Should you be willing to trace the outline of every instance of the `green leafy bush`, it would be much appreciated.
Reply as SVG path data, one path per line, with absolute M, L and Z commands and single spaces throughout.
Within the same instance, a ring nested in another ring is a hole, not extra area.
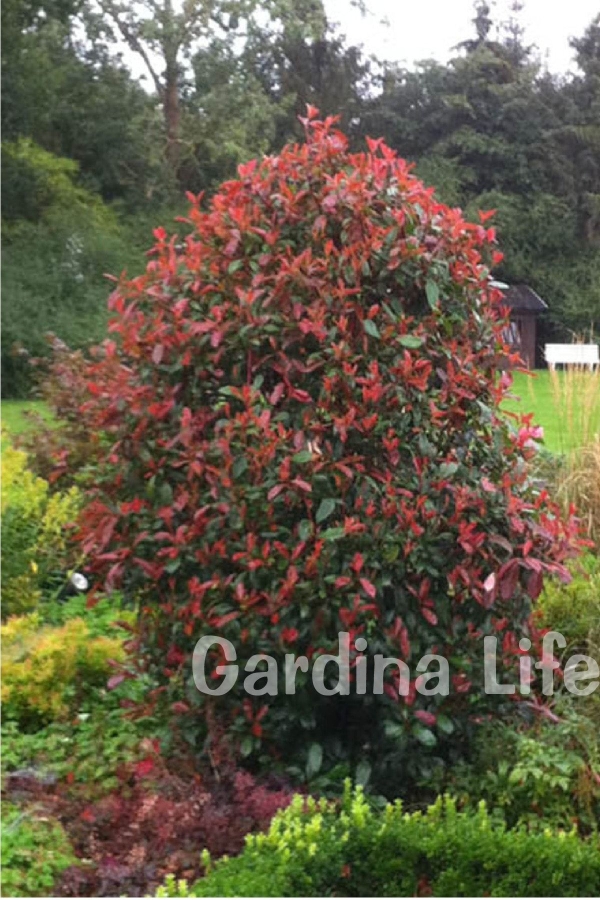
M 4 144 L 2 162 L 4 182 L 9 188 L 3 208 L 2 285 L 4 301 L 2 308 L 2 393 L 9 397 L 25 396 L 32 383 L 32 374 L 27 357 L 46 355 L 45 333 L 52 331 L 76 347 L 89 346 L 99 339 L 106 325 L 106 272 L 118 272 L 134 261 L 138 266 L 142 256 L 127 242 L 113 210 L 104 204 L 100 196 L 80 185 L 76 161 L 55 156 L 28 139 Z
M 443 785 L 466 806 L 474 807 L 481 799 L 485 800 L 492 815 L 505 821 L 509 827 L 524 826 L 531 830 L 542 830 L 547 827 L 569 829 L 575 826 L 581 834 L 597 831 L 600 820 L 600 747 L 597 728 L 577 706 L 576 698 L 563 699 L 555 709 L 554 721 L 544 718 L 533 727 L 526 728 L 516 720 L 497 724 L 484 730 L 478 738 L 471 763 L 456 766 Z
M 41 606 L 38 611 L 41 620 L 45 625 L 59 626 L 64 625 L 72 619 L 82 619 L 85 623 L 91 637 L 107 637 L 124 636 L 120 626 L 133 626 L 135 619 L 135 613 L 131 610 L 123 609 L 120 595 L 116 593 L 110 597 L 101 597 L 88 609 L 88 596 L 82 593 L 78 593 L 68 597 L 47 599 Z
M 440 798 L 424 812 L 406 814 L 399 801 L 382 812 L 372 811 L 359 788 L 353 796 L 347 788 L 341 805 L 296 796 L 289 808 L 275 816 L 268 834 L 248 836 L 245 849 L 239 857 L 217 862 L 213 868 L 206 858 L 207 875 L 191 888 L 171 878 L 157 896 L 279 896 L 283 897 L 306 896 L 595 896 L 600 889 L 600 846 L 596 840 L 581 841 L 574 832 L 528 834 L 525 830 L 510 830 L 492 821 L 482 803 L 476 812 L 459 812 L 452 798 Z
M 2 725 L 2 770 L 7 772 L 34 767 L 37 772 L 63 780 L 67 778 L 87 794 L 102 794 L 120 786 L 118 772 L 123 765 L 134 761 L 143 755 L 141 743 L 149 730 L 147 724 L 126 719 L 116 700 L 94 705 L 89 712 L 81 712 L 68 722 L 53 722 L 38 731 L 31 733 L 21 731 L 16 721 L 4 721 Z
M 76 862 L 76 858 L 64 830 L 59 823 L 36 813 L 34 809 L 21 808 L 2 802 L 2 864 L 0 877 L 3 897 L 16 897 L 51 896 L 54 882 L 63 870 Z
M 572 566 L 573 578 L 570 584 L 564 585 L 551 581 L 546 586 L 540 598 L 538 624 L 544 628 L 560 632 L 567 639 L 567 647 L 560 652 L 563 663 L 574 653 L 582 653 L 600 661 L 600 557 L 589 552 L 582 559 Z M 573 698 L 573 705 L 579 718 L 590 720 L 598 733 L 600 733 L 600 690 L 597 689 L 585 698 Z

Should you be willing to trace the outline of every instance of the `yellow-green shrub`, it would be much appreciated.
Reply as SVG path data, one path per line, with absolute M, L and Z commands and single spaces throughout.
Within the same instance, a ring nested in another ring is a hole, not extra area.
M 80 708 L 82 701 L 89 698 L 94 689 L 104 687 L 112 669 L 109 661 L 122 659 L 124 655 L 121 639 L 105 637 L 92 637 L 88 627 L 82 619 L 72 619 L 60 628 L 39 627 L 39 616 L 33 615 L 12 618 L 1 627 L 2 645 L 2 703 L 5 718 L 14 719 L 26 727 L 66 718 Z
M 28 470 L 26 454 L 6 443 L 2 451 L 1 526 L 2 548 L 2 618 L 35 610 L 50 575 L 55 570 L 67 570 L 74 562 L 70 555 L 67 526 L 76 518 L 80 505 L 80 494 L 74 487 L 63 493 L 51 493 L 49 484 Z
M 421 896 L 446 897 L 551 897 L 597 896 L 600 886 L 600 854 L 597 836 L 583 842 L 574 831 L 528 833 L 525 829 L 510 830 L 491 819 L 483 802 L 474 810 L 459 810 L 453 798 L 441 797 L 425 811 L 405 813 L 399 800 L 379 812 L 371 807 L 359 787 L 352 795 L 347 787 L 340 804 L 297 795 L 288 807 L 275 816 L 267 833 L 247 835 L 245 849 L 236 857 L 222 859 L 213 864 L 207 851 L 201 855 L 206 875 L 193 885 L 169 876 L 157 897 L 410 897 Z

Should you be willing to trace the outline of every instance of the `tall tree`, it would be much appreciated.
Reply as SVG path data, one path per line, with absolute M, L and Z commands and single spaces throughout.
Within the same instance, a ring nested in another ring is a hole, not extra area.
M 600 13 L 592 22 L 582 37 L 571 41 L 572 46 L 576 52 L 576 60 L 580 74 L 569 87 L 572 101 L 571 147 L 575 155 L 578 190 L 578 196 L 582 216 L 581 223 L 586 239 L 596 247 L 600 247 Z
M 259 5 L 258 0 L 184 0 L 178 8 L 172 0 L 91 0 L 90 17 L 94 9 L 99 10 L 104 24 L 115 38 L 125 42 L 129 49 L 140 57 L 150 76 L 162 106 L 166 139 L 166 157 L 173 171 L 177 171 L 181 158 L 182 93 L 186 76 L 186 67 L 202 43 L 223 35 L 230 43 L 242 39 L 248 27 L 249 21 Z M 294 0 L 269 0 L 260 4 L 260 13 L 278 19 L 284 28 L 290 20 L 298 25 L 302 22 Z M 302 27 L 312 28 L 316 20 L 324 19 L 322 0 L 302 0 L 301 6 L 308 17 Z
M 2 5 L 3 28 L 2 139 L 10 142 L 27 137 L 54 155 L 75 160 L 79 164 L 80 178 L 90 189 L 99 191 L 106 201 L 124 201 L 129 209 L 135 209 L 160 192 L 165 179 L 155 148 L 159 142 L 159 119 L 156 101 L 137 83 L 119 60 L 111 58 L 100 40 L 92 45 L 79 39 L 79 3 L 55 3 L 33 8 L 12 0 Z
M 473 37 L 459 46 L 461 51 L 447 66 L 429 60 L 413 71 L 393 69 L 385 73 L 382 93 L 372 101 L 363 119 L 367 132 L 384 135 L 402 154 L 416 161 L 419 172 L 440 190 L 442 199 L 467 208 L 473 218 L 481 208 L 497 209 L 495 221 L 506 258 L 498 274 L 508 280 L 527 281 L 548 300 L 554 324 L 574 330 L 586 328 L 599 317 L 600 305 L 594 282 L 598 268 L 598 254 L 594 247 L 600 216 L 598 121 L 600 117 L 598 52 L 600 44 L 597 20 L 574 45 L 581 74 L 572 80 L 558 79 L 542 71 L 533 48 L 526 44 L 519 17 L 521 3 L 513 4 L 508 22 L 494 25 L 486 2 L 477 2 Z

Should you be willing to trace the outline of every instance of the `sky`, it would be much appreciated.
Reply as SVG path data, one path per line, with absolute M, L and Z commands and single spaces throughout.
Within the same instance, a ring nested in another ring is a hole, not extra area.
M 380 58 L 403 63 L 410 67 L 415 61 L 431 58 L 444 62 L 451 56 L 451 47 L 472 36 L 473 0 L 365 0 L 370 13 L 365 17 L 352 7 L 350 0 L 324 0 L 328 18 L 339 23 L 350 44 L 362 44 L 367 55 L 373 54 Z M 600 9 L 600 0 L 525 0 L 524 8 L 519 17 L 526 30 L 526 40 L 539 48 L 542 60 L 553 73 L 565 73 L 575 68 L 572 61 L 573 53 L 568 43 L 569 36 L 581 36 Z M 501 21 L 508 19 L 509 0 L 488 0 L 492 8 L 492 19 Z M 389 24 L 381 23 L 385 17 Z

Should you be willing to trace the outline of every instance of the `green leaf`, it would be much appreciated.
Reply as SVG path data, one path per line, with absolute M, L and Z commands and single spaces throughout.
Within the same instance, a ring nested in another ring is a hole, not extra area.
M 401 335 L 398 339 L 399 343 L 403 346 L 409 349 L 415 349 L 423 345 L 423 339 L 413 335 Z
M 226 272 L 230 275 L 234 274 L 241 269 L 244 260 L 238 259 L 230 263 Z
M 367 319 L 363 321 L 363 326 L 366 333 L 375 338 L 380 338 L 380 333 L 378 328 L 375 322 L 371 319 Z
M 173 501 L 173 491 L 171 486 L 168 482 L 164 482 L 160 487 L 158 491 L 158 499 L 160 503 L 164 506 L 170 505 Z
M 334 512 L 335 508 L 335 499 L 327 498 L 322 500 L 317 511 L 316 516 L 316 522 L 320 523 L 324 521 Z
M 451 462 L 449 463 L 442 463 L 439 468 L 439 473 L 442 478 L 447 478 L 453 476 L 457 471 L 459 467 L 457 462 Z
M 442 733 L 449 735 L 456 729 L 451 719 L 447 716 L 442 714 L 437 717 L 437 726 Z
M 333 527 L 335 528 L 330 528 L 325 531 L 320 535 L 323 540 L 328 541 L 334 541 L 339 539 L 345 536 L 345 531 L 344 527 Z
M 296 453 L 293 457 L 293 461 L 298 464 L 306 463 L 311 461 L 314 455 L 308 450 L 303 450 Z
M 298 535 L 301 541 L 305 541 L 311 536 L 312 532 L 312 523 L 308 519 L 304 519 L 299 523 L 298 530 Z
M 426 293 L 429 306 L 433 309 L 436 307 L 439 300 L 440 294 L 439 287 L 436 282 L 429 280 L 426 284 Z
M 382 307 L 388 316 L 392 321 L 396 323 L 398 321 L 398 317 L 388 305 L 384 302 L 381 303 Z
M 431 748 L 435 746 L 437 742 L 437 739 L 434 733 L 429 729 L 418 723 L 413 729 L 413 733 L 418 740 L 426 747 Z
M 312 743 L 309 749 L 306 770 L 307 775 L 309 778 L 318 773 L 322 765 L 323 753 L 321 745 L 317 743 Z
M 248 461 L 246 457 L 239 457 L 235 462 L 232 469 L 232 473 L 234 478 L 238 478 L 247 470 L 248 466 Z
M 404 727 L 400 723 L 392 722 L 386 722 L 384 726 L 384 731 L 386 736 L 390 738 L 395 739 L 401 738 L 404 734 Z
M 370 779 L 371 771 L 371 766 L 369 762 L 363 760 L 358 764 L 356 769 L 355 780 L 356 784 L 365 787 Z
M 391 563 L 395 561 L 398 557 L 400 550 L 400 544 L 398 543 L 391 546 L 386 547 L 382 554 L 385 561 Z
M 246 757 L 250 755 L 253 749 L 253 738 L 247 735 L 243 739 L 240 746 L 240 750 L 243 757 Z

